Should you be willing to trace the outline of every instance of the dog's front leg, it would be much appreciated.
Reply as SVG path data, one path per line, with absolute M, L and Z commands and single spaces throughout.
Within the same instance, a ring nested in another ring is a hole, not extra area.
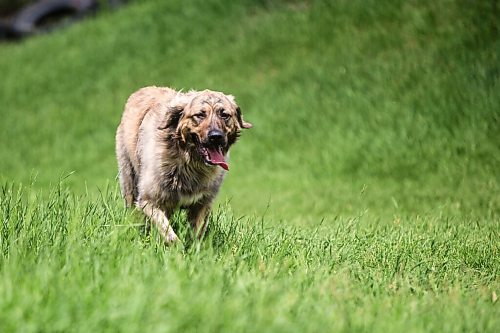
M 200 239 L 202 238 L 206 231 L 208 226 L 208 218 L 210 211 L 210 204 L 204 204 L 198 203 L 188 207 L 187 216 L 197 238 Z
M 170 225 L 169 221 L 165 213 L 160 209 L 150 202 L 146 200 L 142 200 L 137 204 L 138 208 L 142 209 L 146 216 L 150 218 L 157 227 L 159 231 L 165 242 L 169 244 L 175 242 L 178 238 L 173 229 Z

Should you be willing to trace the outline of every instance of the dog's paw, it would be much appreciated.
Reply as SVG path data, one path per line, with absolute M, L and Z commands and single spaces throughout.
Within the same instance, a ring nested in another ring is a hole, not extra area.
M 165 237 L 165 242 L 170 245 L 171 244 L 178 242 L 178 237 L 173 230 L 170 230 Z

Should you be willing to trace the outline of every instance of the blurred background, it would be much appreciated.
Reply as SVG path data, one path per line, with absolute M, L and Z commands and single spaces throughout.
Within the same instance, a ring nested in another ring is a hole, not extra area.
M 229 202 L 236 214 L 263 215 L 295 224 L 315 224 L 341 216 L 371 215 L 377 219 L 392 221 L 401 216 L 435 213 L 496 217 L 500 214 L 500 38 L 500 6 L 497 0 L 389 1 L 210 0 L 179 1 L 150 0 L 119 2 L 73 2 L 74 6 L 90 5 L 83 11 L 61 10 L 52 16 L 36 19 L 28 32 L 17 34 L 11 30 L 21 11 L 34 3 L 28 0 L 0 1 L 1 26 L 0 57 L 0 182 L 30 184 L 36 189 L 46 189 L 71 173 L 64 181 L 75 193 L 96 193 L 107 186 L 115 187 L 117 170 L 114 152 L 114 135 L 127 97 L 142 86 L 155 85 L 187 90 L 208 88 L 235 95 L 246 119 L 254 124 L 254 128 L 245 132 L 231 154 L 231 167 L 218 202 Z

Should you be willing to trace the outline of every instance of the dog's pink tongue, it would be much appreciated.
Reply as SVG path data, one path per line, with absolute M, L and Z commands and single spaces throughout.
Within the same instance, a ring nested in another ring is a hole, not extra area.
M 210 148 L 211 149 L 207 149 L 209 157 L 211 163 L 220 166 L 227 171 L 229 170 L 229 167 L 225 160 L 225 158 L 220 149 Z

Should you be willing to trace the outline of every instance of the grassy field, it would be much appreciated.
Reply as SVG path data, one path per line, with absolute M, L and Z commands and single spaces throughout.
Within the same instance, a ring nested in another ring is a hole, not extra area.
M 0 43 L 0 332 L 404 332 L 496 332 L 500 324 L 500 277 L 499 235 L 500 227 L 500 4 L 496 0 L 471 2 L 463 0 L 431 1 L 173 1 L 147 0 L 134 2 L 114 12 L 106 12 L 63 31 L 13 44 Z M 164 85 L 179 88 L 220 90 L 235 95 L 246 117 L 256 127 L 245 132 L 231 154 L 231 168 L 213 214 L 211 233 L 203 243 L 189 243 L 183 214 L 176 216 L 173 223 L 186 242 L 175 248 L 164 248 L 155 233 L 145 235 L 140 214 L 125 209 L 117 190 L 114 134 L 125 100 L 134 90 L 147 85 Z

